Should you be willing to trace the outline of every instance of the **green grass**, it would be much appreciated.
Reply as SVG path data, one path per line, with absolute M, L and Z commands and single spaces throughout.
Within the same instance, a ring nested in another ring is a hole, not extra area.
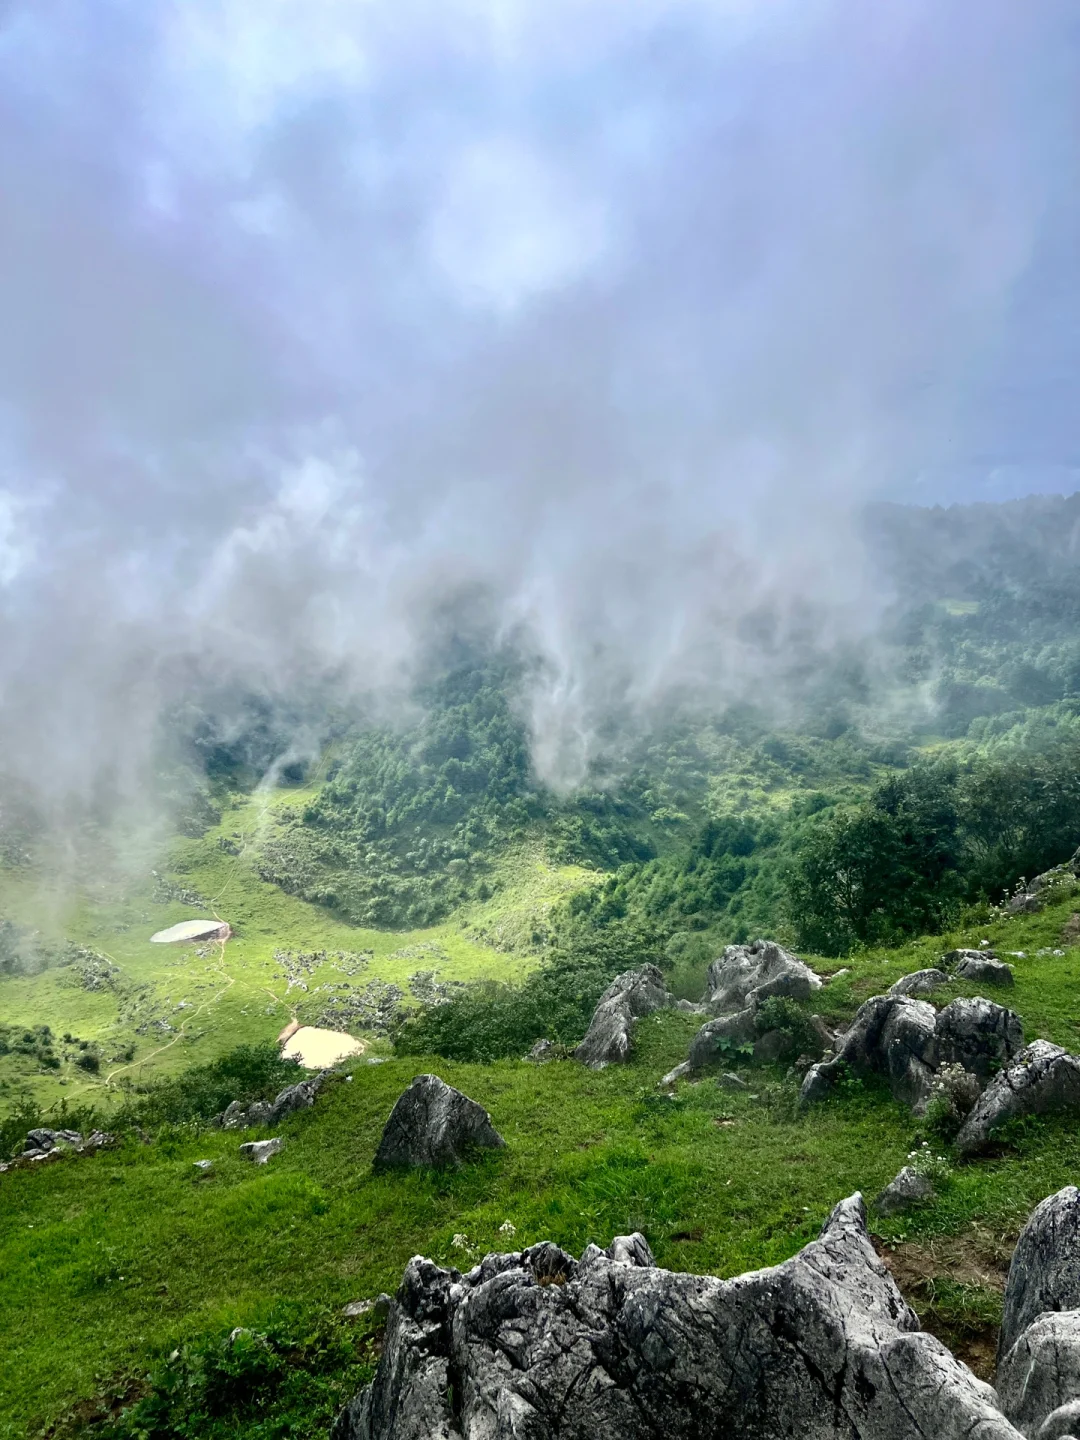
M 309 990 L 288 992 L 273 958 L 274 950 L 370 952 L 370 960 L 352 982 L 361 986 L 372 980 L 394 983 L 407 992 L 409 976 L 420 970 L 435 970 L 439 980 L 512 979 L 534 964 L 550 907 L 569 892 L 596 879 L 594 871 L 545 863 L 540 846 L 517 848 L 496 866 L 491 900 L 466 907 L 445 924 L 416 931 L 374 931 L 341 923 L 329 912 L 262 881 L 255 872 L 252 842 L 274 813 L 310 797 L 310 790 L 284 790 L 239 801 L 203 838 L 176 841 L 157 868 L 168 882 L 206 898 L 207 908 L 155 900 L 150 867 L 133 882 L 104 878 L 64 906 L 32 874 L 0 874 L 0 909 L 27 925 L 49 916 L 57 936 L 94 949 L 120 967 L 115 988 L 90 992 L 80 986 L 73 966 L 54 967 L 33 976 L 0 979 L 0 1015 L 5 1023 L 30 1027 L 47 1023 L 58 1037 L 66 1031 L 95 1044 L 103 1057 L 99 1075 L 90 1077 L 69 1061 L 55 1074 L 13 1056 L 0 1057 L 0 1107 L 27 1090 L 43 1105 L 114 1104 L 123 1077 L 138 1082 L 209 1060 L 236 1045 L 273 1038 L 293 1016 L 310 1021 L 322 1007 L 318 987 L 343 978 L 329 963 L 307 979 Z M 222 956 L 217 945 L 201 956 L 197 947 L 151 945 L 149 935 L 168 925 L 209 911 L 227 919 L 235 931 Z M 234 855 L 221 848 L 222 839 L 241 851 Z M 128 1046 L 135 1046 L 131 1062 L 123 1058 Z
M 537 1068 L 516 1060 L 484 1066 L 406 1058 L 354 1068 L 352 1082 L 335 1084 L 310 1111 L 285 1122 L 286 1148 L 263 1170 L 239 1158 L 240 1135 L 172 1129 L 147 1146 L 131 1141 L 118 1151 L 8 1174 L 0 1182 L 0 1333 L 10 1337 L 0 1358 L 0 1436 L 31 1435 L 91 1396 L 123 1388 L 178 1346 L 207 1343 L 239 1324 L 256 1328 L 285 1301 L 315 1326 L 348 1301 L 395 1288 L 407 1259 L 418 1251 L 465 1269 L 480 1254 L 549 1238 L 573 1251 L 635 1228 L 645 1232 L 661 1265 L 725 1276 L 785 1259 L 815 1235 L 833 1203 L 858 1188 L 871 1197 L 894 1175 L 920 1137 L 917 1121 L 872 1083 L 806 1115 L 795 1111 L 796 1085 L 778 1070 L 748 1071 L 749 1092 L 721 1091 L 709 1076 L 664 1099 L 655 1081 L 684 1055 L 697 1018 L 668 1013 L 640 1023 L 633 1062 L 595 1075 L 568 1061 Z M 1003 1157 L 950 1169 L 933 1203 L 876 1227 L 893 1242 L 964 1233 L 973 1223 L 997 1236 L 1013 1236 L 1040 1198 L 1080 1176 L 1080 1136 L 1072 1120 L 1032 1123 L 1015 1134 Z M 386 1114 L 412 1075 L 430 1067 L 488 1107 L 508 1147 L 451 1173 L 372 1175 L 370 1164 Z M 852 975 L 823 990 L 821 1009 L 851 1009 L 861 994 L 931 960 L 959 939 L 1007 937 L 1018 950 L 1059 936 L 1068 903 L 1042 915 L 1002 922 L 982 935 L 950 936 L 855 961 Z M 1017 962 L 1016 1004 L 1034 1032 L 1072 1043 L 1077 950 Z M 361 1374 L 368 1331 L 352 1332 L 349 1376 Z M 942 1303 L 969 1308 L 970 1297 L 951 1293 L 947 1276 L 940 1285 Z M 193 1168 L 198 1157 L 215 1162 L 208 1179 Z

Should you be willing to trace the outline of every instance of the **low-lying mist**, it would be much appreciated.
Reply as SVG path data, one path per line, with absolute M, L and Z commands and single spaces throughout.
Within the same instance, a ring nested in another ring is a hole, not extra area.
M 745 699 L 788 712 L 849 651 L 890 704 L 903 686 L 877 633 L 899 583 L 865 541 L 864 507 L 883 496 L 920 503 L 971 496 L 971 473 L 998 474 L 1014 337 L 1029 333 L 1076 217 L 1059 190 L 1077 139 L 1068 117 L 1076 60 L 1060 4 L 948 3 L 708 3 L 340 6 L 330 1 L 52 5 L 15 0 L 0 11 L 0 749 L 9 784 L 61 827 L 106 798 L 152 814 L 162 802 L 163 735 L 190 706 L 239 733 L 253 696 L 275 712 L 265 771 L 315 754 L 334 723 L 407 714 L 417 678 L 462 640 L 515 646 L 528 663 L 521 693 L 539 779 L 563 790 L 672 706 L 718 709 Z M 1005 427 L 1016 490 L 1034 489 L 1068 450 L 1071 409 L 1046 402 Z M 1051 344 L 1039 360 L 1020 348 L 1028 396 L 1063 355 Z M 1042 469 L 1023 470 L 1026 443 L 1038 431 Z M 1057 290 L 1057 309 L 1075 315 L 1075 293 Z

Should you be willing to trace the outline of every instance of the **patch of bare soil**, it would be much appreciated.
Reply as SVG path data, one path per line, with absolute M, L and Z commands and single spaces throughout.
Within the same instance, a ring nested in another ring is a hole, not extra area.
M 1061 942 L 1066 945 L 1074 945 L 1080 942 L 1080 913 L 1073 912 L 1065 924 L 1061 933 Z
M 1016 1236 L 999 1236 L 975 1227 L 960 1235 L 892 1245 L 876 1241 L 876 1247 L 899 1288 L 917 1314 L 924 1329 L 941 1341 L 981 1379 L 993 1382 L 1003 1296 Z

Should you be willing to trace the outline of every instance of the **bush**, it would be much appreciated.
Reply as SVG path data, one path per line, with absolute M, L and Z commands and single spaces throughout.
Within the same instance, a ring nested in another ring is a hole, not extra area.
M 489 981 L 473 983 L 448 1002 L 427 1007 L 404 1021 L 394 1040 L 400 1054 L 438 1054 L 450 1059 L 485 1062 L 508 1056 L 523 1056 L 537 1039 L 546 1038 L 565 1045 L 574 1044 L 584 1035 L 600 995 L 617 973 L 647 963 L 666 964 L 658 934 L 649 926 L 628 922 L 615 922 L 601 928 L 573 922 L 545 963 L 518 985 Z
M 152 1129 L 165 1124 L 181 1124 L 208 1120 L 223 1110 L 233 1099 L 248 1104 L 256 1100 L 272 1098 L 283 1088 L 301 1078 L 298 1061 L 282 1058 L 275 1042 L 266 1041 L 253 1045 L 242 1045 L 211 1062 L 190 1068 L 177 1076 L 137 1086 L 109 1124 L 113 1130 L 136 1127 Z
M 224 1335 L 201 1338 L 179 1348 L 150 1373 L 146 1394 L 96 1430 L 111 1440 L 176 1440 L 177 1436 L 213 1440 L 245 1434 L 285 1437 L 325 1436 L 335 1414 L 374 1373 L 370 1338 L 357 1347 L 355 1334 L 327 1317 L 305 1318 L 298 1308 L 280 1306 L 258 1332 L 241 1328 Z
M 83 1050 L 74 1059 L 75 1065 L 89 1073 L 96 1074 L 100 1072 L 100 1057 L 94 1052 L 90 1050 Z
M 783 1058 L 792 1059 L 804 1054 L 819 1055 L 822 1049 L 821 1039 L 809 1015 L 790 997 L 770 996 L 762 1003 L 755 1018 L 756 1033 L 760 1036 L 772 1031 L 778 1031 L 789 1037 Z

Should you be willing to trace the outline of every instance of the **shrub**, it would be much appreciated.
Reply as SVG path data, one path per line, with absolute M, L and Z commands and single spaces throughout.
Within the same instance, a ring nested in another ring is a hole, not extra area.
M 152 1129 L 165 1124 L 181 1124 L 208 1120 L 223 1110 L 234 1099 L 246 1104 L 259 1099 L 271 1098 L 283 1088 L 300 1078 L 298 1061 L 282 1058 L 275 1042 L 267 1041 L 252 1045 L 242 1045 L 208 1063 L 192 1067 L 178 1075 L 135 1087 L 128 1099 L 109 1123 L 113 1130 L 137 1126 Z
M 785 1058 L 806 1054 L 819 1055 L 823 1045 L 809 1015 L 790 997 L 772 996 L 766 999 L 760 1007 L 755 1018 L 755 1029 L 759 1036 L 771 1031 L 779 1031 L 788 1037 Z

